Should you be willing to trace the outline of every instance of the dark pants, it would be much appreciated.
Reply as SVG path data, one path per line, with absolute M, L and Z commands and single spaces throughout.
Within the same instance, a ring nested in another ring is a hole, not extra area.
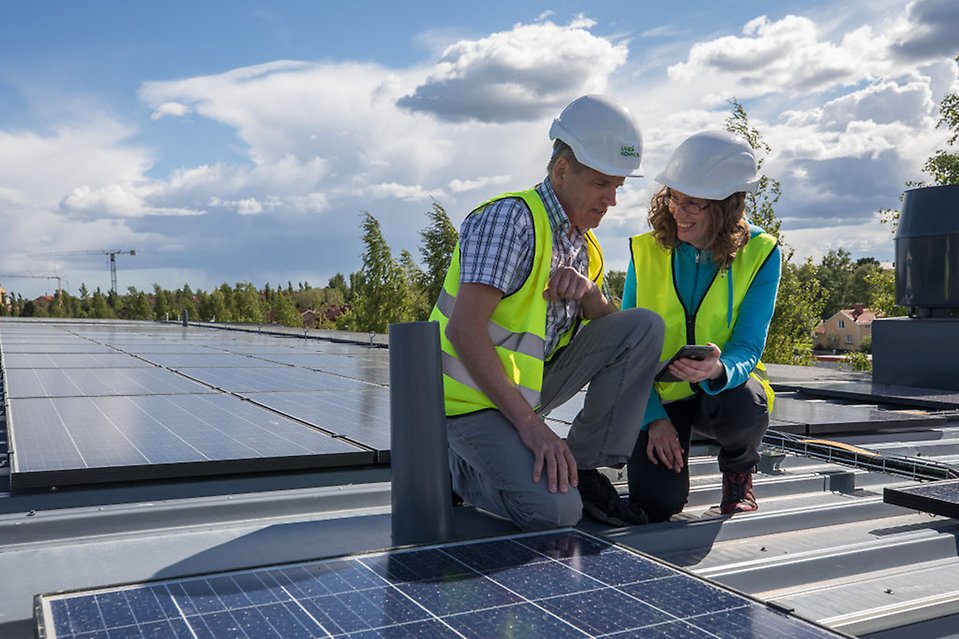
M 663 521 L 682 510 L 686 503 L 690 489 L 688 465 L 689 448 L 693 432 L 717 440 L 720 447 L 718 458 L 719 467 L 722 472 L 750 472 L 759 460 L 759 446 L 768 427 L 769 419 L 766 396 L 760 383 L 751 378 L 745 384 L 713 396 L 700 392 L 691 398 L 664 405 L 669 417 L 676 429 L 683 452 L 683 470 L 678 473 L 667 469 L 661 464 L 653 464 L 647 456 L 648 432 L 644 429 L 640 434 L 627 467 L 630 499 L 640 504 L 652 522 Z

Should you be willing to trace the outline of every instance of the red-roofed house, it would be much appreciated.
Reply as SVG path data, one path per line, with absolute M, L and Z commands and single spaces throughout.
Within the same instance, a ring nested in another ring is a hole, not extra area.
M 865 338 L 871 338 L 871 325 L 873 320 L 884 315 L 864 308 L 862 304 L 856 303 L 853 309 L 841 309 L 816 329 L 814 347 L 818 349 L 833 350 L 858 351 Z

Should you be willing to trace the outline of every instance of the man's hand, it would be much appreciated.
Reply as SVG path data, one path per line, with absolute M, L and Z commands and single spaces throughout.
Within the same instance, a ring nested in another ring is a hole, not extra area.
M 571 266 L 564 266 L 556 269 L 551 275 L 547 287 L 543 293 L 543 297 L 553 302 L 566 301 L 579 302 L 582 316 L 586 319 L 595 319 L 616 310 L 608 302 L 597 284 Z
M 580 301 L 586 296 L 598 288 L 596 284 L 583 275 L 574 268 L 569 266 L 558 267 L 551 275 L 547 287 L 543 294 L 544 298 L 554 302 L 561 301 Z
M 551 493 L 559 492 L 564 493 L 568 492 L 570 486 L 578 486 L 578 473 L 575 459 L 566 442 L 547 427 L 540 416 L 534 414 L 521 426 L 516 427 L 522 442 L 534 453 L 534 462 L 532 478 L 534 483 L 539 483 L 545 466 L 548 488 Z
M 647 456 L 654 465 L 661 463 L 667 468 L 679 473 L 683 467 L 683 450 L 678 438 L 677 431 L 669 419 L 661 419 L 650 423 L 648 430 L 648 437 Z

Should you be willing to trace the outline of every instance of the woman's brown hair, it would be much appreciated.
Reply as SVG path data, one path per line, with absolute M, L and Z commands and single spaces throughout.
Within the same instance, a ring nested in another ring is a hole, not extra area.
M 738 251 L 746 245 L 750 238 L 750 229 L 745 217 L 745 193 L 739 191 L 722 200 L 708 200 L 710 204 L 708 213 L 711 217 L 711 236 L 706 247 L 711 253 L 713 261 L 721 271 L 728 269 Z M 652 197 L 647 218 L 654 237 L 661 246 L 668 249 L 674 249 L 678 243 L 677 226 L 675 220 L 668 207 L 670 192 L 669 187 L 664 187 Z

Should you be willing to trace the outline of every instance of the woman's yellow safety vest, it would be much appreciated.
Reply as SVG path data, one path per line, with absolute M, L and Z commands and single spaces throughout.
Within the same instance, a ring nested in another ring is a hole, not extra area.
M 688 312 L 679 297 L 674 278 L 672 252 L 658 244 L 651 232 L 630 238 L 630 246 L 637 288 L 637 305 L 655 311 L 664 319 L 665 335 L 660 361 L 665 362 L 683 345 L 713 343 L 723 349 L 732 335 L 744 297 L 754 278 L 776 246 L 776 239 L 765 232 L 753 237 L 736 255 L 729 269 L 718 273 L 701 301 L 699 308 Z M 656 382 L 655 387 L 664 403 L 685 399 L 695 393 L 688 382 Z M 774 395 L 764 366 L 760 360 L 750 375 L 762 384 L 766 394 L 768 411 L 773 409 Z
M 502 194 L 478 206 L 470 215 L 481 214 L 487 205 L 497 200 L 512 197 L 523 199 L 531 211 L 534 225 L 535 243 L 531 272 L 519 290 L 502 298 L 494 310 L 488 323 L 489 334 L 507 376 L 518 388 L 532 408 L 539 408 L 544 362 L 566 346 L 582 322 L 578 321 L 563 334 L 555 350 L 547 358 L 544 353 L 546 341 L 545 331 L 548 302 L 542 295 L 549 282 L 553 245 L 553 236 L 544 204 L 535 189 Z M 442 355 L 445 410 L 447 416 L 461 415 L 496 406 L 479 388 L 466 369 L 446 335 L 446 328 L 454 306 L 460 283 L 460 247 L 457 243 L 438 300 L 429 318 L 439 322 Z M 585 237 L 589 260 L 589 277 L 599 285 L 604 280 L 602 250 L 592 231 L 587 231 Z

